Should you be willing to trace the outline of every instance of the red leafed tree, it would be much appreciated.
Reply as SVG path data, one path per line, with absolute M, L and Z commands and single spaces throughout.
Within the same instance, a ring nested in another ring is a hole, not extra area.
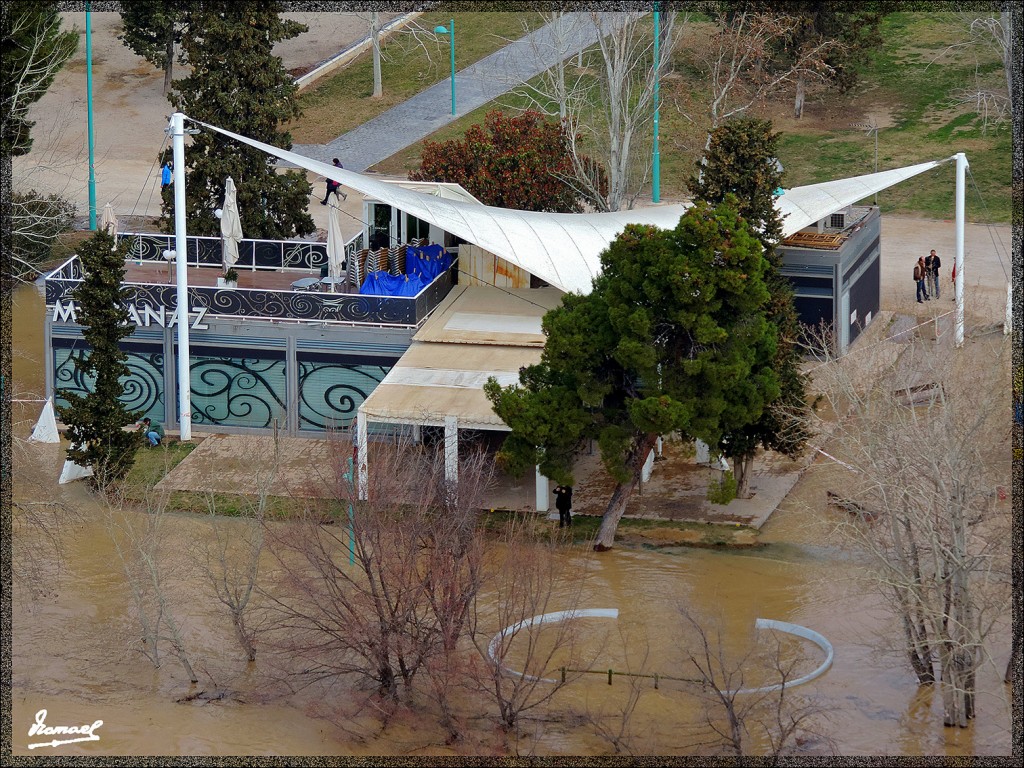
M 484 204 L 522 210 L 566 212 L 581 212 L 584 200 L 571 157 L 568 138 L 564 124 L 547 121 L 539 112 L 528 111 L 516 116 L 507 116 L 498 109 L 486 114 L 484 125 L 472 125 L 462 138 L 439 142 L 425 141 L 420 168 L 409 173 L 410 180 L 454 182 L 460 184 Z M 606 191 L 607 184 L 603 167 L 588 158 L 584 166 L 598 177 L 600 187 Z

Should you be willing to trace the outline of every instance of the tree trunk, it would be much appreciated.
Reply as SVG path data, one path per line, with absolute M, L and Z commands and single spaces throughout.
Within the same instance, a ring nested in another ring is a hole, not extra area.
M 797 120 L 801 118 L 804 105 L 805 93 L 805 83 L 804 78 L 801 74 L 797 79 L 796 84 L 796 95 L 794 105 L 794 116 Z
M 165 96 L 170 92 L 173 75 L 174 47 L 174 33 L 173 28 L 167 39 L 165 49 L 165 56 L 166 60 L 164 70 L 163 96 Z
M 371 15 L 371 25 L 370 34 L 372 42 L 373 54 L 373 89 L 372 98 L 380 98 L 383 94 L 382 87 L 381 64 L 379 12 L 373 12 Z
M 634 446 L 633 452 L 627 461 L 627 466 L 630 472 L 630 478 L 624 483 L 617 484 L 603 516 L 600 528 L 593 549 L 599 552 L 607 551 L 613 547 L 618 524 L 623 515 L 628 501 L 633 491 L 639 483 L 644 462 L 656 443 L 657 434 L 649 433 L 642 436 Z
M 1019 634 L 1014 632 L 1011 643 L 1011 650 L 1004 676 L 1004 682 L 1013 685 L 1016 681 L 1016 668 L 1020 665 L 1021 657 L 1021 642 Z
M 753 453 L 747 455 L 730 457 L 733 459 L 733 470 L 736 483 L 736 497 L 742 499 L 750 498 L 749 488 L 751 471 L 754 457 Z

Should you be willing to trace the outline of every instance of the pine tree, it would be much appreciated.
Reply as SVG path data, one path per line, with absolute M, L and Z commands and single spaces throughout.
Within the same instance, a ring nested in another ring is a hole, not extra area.
M 716 445 L 724 431 L 758 419 L 767 403 L 778 397 L 778 383 L 769 362 L 776 350 L 775 327 L 763 316 L 769 295 L 761 277 L 765 264 L 758 241 L 737 213 L 735 198 L 714 208 L 700 201 L 686 213 L 674 230 L 666 231 L 649 226 L 629 225 L 601 256 L 602 268 L 589 295 L 567 294 L 561 306 L 544 315 L 543 326 L 547 339 L 540 364 L 522 370 L 519 385 L 502 389 L 493 378 L 484 387 L 495 411 L 512 430 L 501 451 L 508 466 L 522 468 L 538 463 L 543 474 L 562 484 L 571 484 L 572 458 L 584 440 L 597 439 L 603 463 L 617 485 L 607 505 L 595 546 L 598 551 L 612 547 L 616 528 L 657 437 L 677 431 Z
M 806 393 L 807 378 L 800 368 L 801 360 L 798 342 L 799 326 L 790 283 L 780 274 L 781 260 L 776 249 L 782 233 L 782 221 L 775 204 L 775 190 L 782 186 L 782 174 L 775 160 L 779 133 L 773 133 L 770 121 L 743 117 L 720 126 L 712 134 L 707 156 L 698 167 L 700 175 L 689 178 L 689 189 L 693 197 L 715 205 L 731 194 L 738 200 L 739 212 L 752 227 L 762 245 L 765 264 L 764 280 L 771 295 L 766 317 L 777 327 L 779 341 L 774 359 L 769 362 L 781 386 L 779 397 L 756 421 L 725 432 L 718 448 L 734 461 L 738 497 L 749 496 L 750 467 L 759 446 L 791 456 L 800 455 L 808 438 Z
M 139 432 L 123 430 L 137 420 L 141 414 L 129 411 L 120 400 L 125 391 L 121 379 L 129 375 L 126 353 L 119 347 L 119 342 L 134 332 L 126 305 L 127 290 L 122 287 L 127 246 L 126 240 L 115 250 L 113 237 L 102 230 L 80 246 L 78 253 L 84 273 L 83 281 L 72 295 L 78 306 L 77 320 L 83 327 L 83 337 L 89 348 L 87 356 L 73 358 L 76 372 L 95 379 L 93 390 L 83 396 L 67 390 L 59 390 L 59 394 L 69 405 L 57 407 L 60 418 L 68 427 L 68 437 L 72 447 L 67 450 L 68 459 L 93 469 L 93 483 L 102 489 L 126 474 L 134 462 L 134 454 L 140 443 Z
M 176 56 L 175 46 L 180 43 L 183 35 L 188 28 L 194 3 L 184 0 L 168 3 L 163 0 L 132 0 L 121 4 L 121 17 L 124 31 L 118 38 L 131 50 L 164 72 L 163 94 L 168 94 L 171 87 L 175 57 L 183 64 L 181 53 Z
M 174 82 L 176 92 L 168 96 L 173 106 L 186 115 L 284 149 L 291 149 L 291 136 L 277 127 L 300 114 L 295 84 L 272 49 L 277 42 L 290 39 L 307 30 L 304 25 L 280 18 L 280 2 L 244 0 L 205 0 L 193 11 L 192 20 L 181 44 L 193 69 L 190 76 Z M 247 238 L 286 239 L 313 233 L 315 226 L 307 210 L 311 186 L 302 172 L 276 173 L 274 159 L 255 149 L 206 130 L 192 136 L 186 148 L 186 209 L 191 234 L 217 236 L 221 227 L 213 212 L 222 205 L 225 179 L 230 176 L 235 181 L 243 228 Z M 164 227 L 170 232 L 173 226 L 173 187 L 164 189 Z
M 34 123 L 27 118 L 28 108 L 47 91 L 54 77 L 76 50 L 79 36 L 74 32 L 62 32 L 57 3 L 43 0 L 5 0 L 0 6 L 0 25 L 2 29 L 2 71 L 0 114 L 2 118 L 0 136 L 0 155 L 7 156 L 28 154 L 32 144 L 30 133 Z

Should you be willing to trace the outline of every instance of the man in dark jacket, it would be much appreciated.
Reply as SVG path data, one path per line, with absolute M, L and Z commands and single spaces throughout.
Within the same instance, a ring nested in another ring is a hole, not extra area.
M 555 487 L 554 492 L 556 499 L 556 508 L 559 513 L 559 527 L 571 526 L 572 521 L 571 517 L 572 497 L 572 487 L 559 485 Z
M 928 282 L 925 284 L 931 288 L 931 295 L 938 299 L 940 296 L 940 288 L 939 284 L 940 280 L 939 274 L 941 262 L 934 248 L 924 260 L 926 269 Z

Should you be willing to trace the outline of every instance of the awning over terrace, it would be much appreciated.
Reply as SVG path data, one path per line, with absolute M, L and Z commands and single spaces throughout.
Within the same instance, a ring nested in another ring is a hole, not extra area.
M 561 293 L 553 289 L 511 291 L 483 286 L 456 286 L 414 337 L 412 345 L 359 408 L 360 421 L 441 426 L 454 416 L 460 429 L 508 430 L 495 414 L 483 392 L 483 384 L 492 374 L 503 386 L 518 383 L 519 368 L 539 362 L 545 339 L 540 328 L 542 316 L 560 302 Z
M 434 197 L 390 184 L 248 138 L 200 121 L 191 120 L 197 124 L 259 149 L 273 156 L 336 181 L 415 216 L 503 258 L 564 291 L 589 293 L 593 278 L 600 272 L 600 254 L 628 223 L 649 224 L 664 228 L 673 228 L 688 206 L 684 204 L 663 205 L 616 212 L 573 214 L 518 211 Z M 790 189 L 777 199 L 777 206 L 784 215 L 783 235 L 788 236 L 819 220 L 875 193 L 946 162 L 950 158 L 892 170 Z
M 483 391 L 483 385 L 491 375 L 503 386 L 518 384 L 520 367 L 539 363 L 542 348 L 420 342 L 414 342 L 359 408 L 360 421 L 401 424 L 444 426 L 447 419 L 456 418 L 459 429 L 509 430 L 495 413 Z

